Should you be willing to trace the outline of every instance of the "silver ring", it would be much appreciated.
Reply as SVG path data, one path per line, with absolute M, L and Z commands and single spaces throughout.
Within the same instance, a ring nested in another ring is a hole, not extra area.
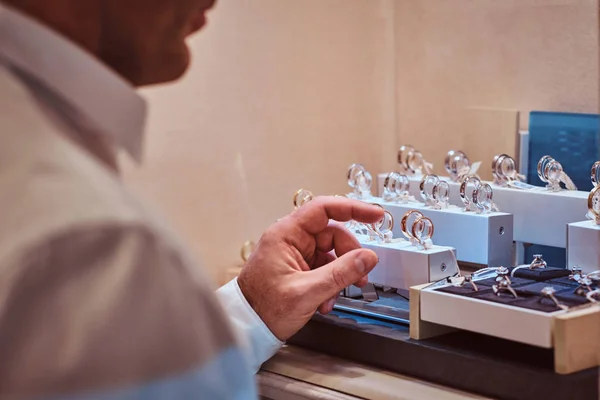
M 348 181 L 348 185 L 353 189 L 357 187 L 357 182 L 358 174 L 359 174 L 365 171 L 365 167 L 361 164 L 357 163 L 353 164 L 349 167 L 347 177 Z
M 596 186 L 600 183 L 600 161 L 596 161 L 593 165 L 591 169 L 591 178 L 592 184 Z
M 407 159 L 409 154 L 415 151 L 414 147 L 410 145 L 402 145 L 399 150 L 398 153 L 397 160 L 399 165 L 406 170 L 407 168 L 408 170 L 408 161 Z
M 584 275 L 583 272 L 582 268 L 577 266 L 574 266 L 571 270 L 571 274 L 569 275 L 569 279 L 572 280 L 577 280 L 581 278 Z
M 420 171 L 424 159 L 422 153 L 418 151 L 414 150 L 413 151 L 409 153 L 406 159 L 406 166 L 408 171 L 412 174 L 416 174 L 419 169 Z
M 478 209 L 482 211 L 491 210 L 493 201 L 493 189 L 488 183 L 484 183 L 477 186 L 473 193 L 472 201 Z M 482 193 L 484 197 L 482 199 Z
M 461 151 L 457 151 L 451 150 L 446 155 L 444 163 L 446 171 L 451 175 L 453 174 L 451 167 L 451 161 L 457 156 L 462 158 L 467 157 L 465 153 Z
M 397 196 L 396 190 L 397 176 L 398 174 L 394 172 L 390 172 L 392 173 L 387 174 L 383 184 L 384 190 L 383 195 L 384 199 L 392 199 Z
M 517 173 L 516 168 L 516 164 L 515 160 L 511 157 L 505 154 L 502 154 L 495 157 L 492 166 L 492 173 L 497 183 L 504 183 L 514 179 Z
M 436 175 L 430 174 L 432 175 L 427 175 L 423 177 L 420 183 L 419 187 L 421 196 L 426 203 L 433 200 L 433 191 L 435 187 L 440 181 L 439 177 Z M 431 184 L 430 190 L 428 190 L 428 184 Z
M 544 173 L 546 165 L 549 161 L 553 161 L 554 159 L 550 156 L 547 155 L 542 157 L 538 163 L 537 168 L 537 173 L 540 180 L 545 183 L 548 183 Z
M 372 178 L 371 174 L 367 171 L 365 170 L 361 170 L 363 171 L 359 171 L 356 175 L 356 180 L 354 188 L 357 189 L 362 192 L 367 192 L 371 190 L 372 186 Z
M 468 208 L 470 207 L 473 198 L 473 194 L 477 188 L 481 183 L 481 180 L 478 178 L 473 176 L 469 176 L 471 177 L 468 177 L 461 183 L 460 188 L 460 197 L 464 205 Z M 472 193 L 468 196 L 466 191 L 467 187 L 470 182 L 475 182 L 475 188 Z
M 403 175 L 396 173 L 396 178 L 394 188 L 394 190 L 397 196 L 401 196 L 409 193 L 410 185 L 410 181 L 406 175 Z
M 433 188 L 432 195 L 433 200 L 439 204 L 444 204 L 448 203 L 450 196 L 450 186 L 448 182 L 444 181 L 440 181 L 435 184 Z
M 559 308 L 563 310 L 568 310 L 569 307 L 565 305 L 560 303 L 555 296 L 556 291 L 554 287 L 550 286 L 547 286 L 541 290 L 541 294 L 542 296 L 539 300 L 540 302 L 545 298 L 551 299 L 555 305 Z
M 563 167 L 558 161 L 554 160 L 550 160 L 545 164 L 543 172 L 544 177 L 548 183 L 555 186 L 560 184 L 563 171 Z
M 546 268 L 547 266 L 546 260 L 545 262 L 543 259 L 543 255 L 539 254 L 535 254 L 537 255 L 534 255 L 534 259 L 531 264 L 530 263 L 529 269 L 533 269 Z

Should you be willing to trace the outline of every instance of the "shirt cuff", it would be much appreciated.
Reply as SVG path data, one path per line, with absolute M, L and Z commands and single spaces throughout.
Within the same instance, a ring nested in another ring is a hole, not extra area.
M 241 291 L 236 278 L 218 289 L 216 293 L 225 312 L 229 318 L 234 328 L 238 340 L 241 344 L 243 348 L 250 366 L 255 373 L 259 370 L 261 365 L 275 354 L 284 345 L 270 330 L 249 304 Z

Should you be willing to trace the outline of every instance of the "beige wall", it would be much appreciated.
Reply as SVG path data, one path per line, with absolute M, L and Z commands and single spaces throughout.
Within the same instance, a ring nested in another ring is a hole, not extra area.
M 487 171 L 493 154 L 503 150 L 515 154 L 515 133 L 517 122 L 521 128 L 528 128 L 528 115 L 531 110 L 547 110 L 598 113 L 598 0 L 396 0 L 397 59 L 399 135 L 401 143 L 411 143 L 431 158 L 440 169 L 445 153 L 451 149 L 463 149 L 474 159 L 483 160 Z M 521 115 L 518 123 L 517 112 Z
M 345 191 L 344 175 L 349 164 L 360 160 L 373 172 L 389 171 L 395 167 L 395 153 L 400 143 L 412 143 L 439 166 L 447 149 L 460 148 L 485 161 L 497 151 L 514 152 L 516 126 L 527 127 L 527 114 L 531 109 L 598 112 L 598 0 L 222 0 L 210 17 L 209 28 L 191 42 L 195 60 L 189 75 L 178 84 L 144 91 L 151 105 L 146 165 L 140 169 L 126 168 L 126 178 L 170 218 L 217 280 L 221 281 L 224 269 L 239 262 L 239 247 L 247 239 L 257 239 L 264 228 L 291 209 L 291 193 L 303 186 L 321 195 Z
M 194 63 L 191 72 L 179 84 L 144 91 L 151 104 L 146 164 L 140 171 L 127 167 L 126 178 L 145 194 L 170 218 L 217 280 L 221 280 L 224 269 L 238 262 L 240 247 L 246 239 L 258 239 L 264 228 L 292 209 L 292 194 L 302 186 L 320 195 L 346 191 L 345 175 L 348 165 L 359 160 L 373 170 L 382 169 L 378 156 L 384 139 L 394 141 L 393 0 L 263 0 L 241 1 L 221 1 L 211 14 L 208 29 L 192 41 Z

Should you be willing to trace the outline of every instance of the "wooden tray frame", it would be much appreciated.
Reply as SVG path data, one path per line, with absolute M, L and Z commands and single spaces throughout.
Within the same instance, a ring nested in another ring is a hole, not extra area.
M 555 316 L 552 325 L 553 333 L 554 369 L 557 374 L 569 374 L 600 366 L 600 304 L 591 304 L 567 313 Z M 431 285 L 426 283 L 425 285 L 415 286 L 410 289 L 410 338 L 414 340 L 423 340 L 446 334 L 457 330 L 457 329 L 421 320 L 421 306 L 420 301 L 421 291 Z

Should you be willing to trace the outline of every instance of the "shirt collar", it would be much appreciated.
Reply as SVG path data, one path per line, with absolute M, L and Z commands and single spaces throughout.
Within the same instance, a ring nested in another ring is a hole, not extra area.
M 147 111 L 146 103 L 130 84 L 89 53 L 56 32 L 5 6 L 0 5 L 0 56 L 13 66 L 34 77 L 65 100 L 103 133 L 111 136 L 115 144 L 129 153 L 135 161 L 141 162 L 143 136 Z

